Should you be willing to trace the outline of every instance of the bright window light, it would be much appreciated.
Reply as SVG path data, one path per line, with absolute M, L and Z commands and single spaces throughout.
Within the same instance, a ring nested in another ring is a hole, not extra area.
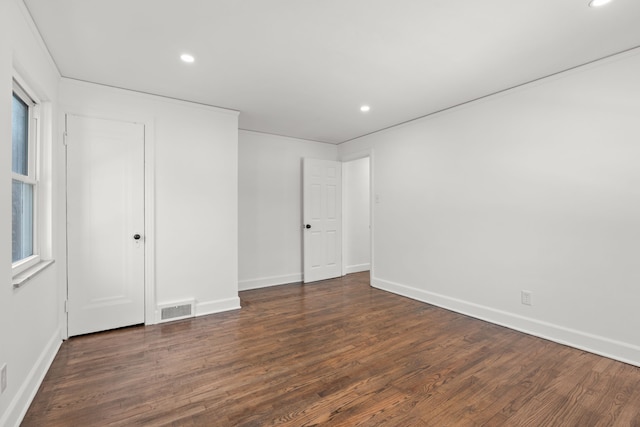
M 364 105 L 360 107 L 360 111 L 362 112 L 366 112 L 370 111 L 370 106 L 366 105 Z
M 188 54 L 184 53 L 186 54 L 182 54 L 180 57 L 183 62 L 189 63 L 193 63 L 195 60 L 195 59 L 192 55 Z

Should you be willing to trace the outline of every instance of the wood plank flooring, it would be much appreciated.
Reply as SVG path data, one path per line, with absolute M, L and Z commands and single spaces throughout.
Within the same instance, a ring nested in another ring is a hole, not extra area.
M 315 425 L 348 426 L 640 426 L 640 369 L 371 288 L 366 273 L 361 273 L 305 286 L 298 284 L 241 292 L 242 310 L 148 327 L 140 326 L 74 338 L 64 342 L 25 418 L 22 426 L 311 426 Z

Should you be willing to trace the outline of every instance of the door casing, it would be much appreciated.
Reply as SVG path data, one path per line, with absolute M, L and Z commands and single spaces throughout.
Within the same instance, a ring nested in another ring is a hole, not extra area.
M 155 276 L 155 119 L 151 116 L 123 113 L 113 109 L 79 108 L 66 108 L 60 115 L 59 127 L 63 130 L 61 149 L 59 156 L 63 165 L 61 180 L 64 190 L 63 215 L 62 228 L 61 232 L 64 237 L 63 246 L 59 252 L 64 260 L 65 269 L 61 270 L 63 274 L 62 282 L 64 287 L 61 291 L 62 304 L 60 308 L 63 312 L 61 330 L 61 339 L 69 339 L 66 309 L 68 290 L 68 269 L 66 255 L 66 249 L 69 245 L 66 226 L 66 185 L 66 177 L 67 165 L 66 160 L 67 116 L 73 115 L 143 124 L 145 129 L 144 134 L 144 218 L 145 228 L 144 232 L 145 242 L 144 289 L 145 308 L 144 321 L 145 325 L 158 324 L 159 316 L 156 301 Z

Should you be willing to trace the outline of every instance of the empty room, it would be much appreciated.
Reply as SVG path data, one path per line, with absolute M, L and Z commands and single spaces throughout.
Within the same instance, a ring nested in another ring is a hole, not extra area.
M 0 171 L 6 174 L 0 189 L 0 257 L 5 278 L 0 290 L 0 427 L 35 426 L 640 426 L 640 2 L 633 0 L 491 0 L 181 0 L 0 0 Z

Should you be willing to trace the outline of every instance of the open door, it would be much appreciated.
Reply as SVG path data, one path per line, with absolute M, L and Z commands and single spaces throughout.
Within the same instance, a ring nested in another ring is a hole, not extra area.
M 303 243 L 304 283 L 312 282 L 341 276 L 342 264 L 342 166 L 341 162 L 304 158 L 303 163 Z

